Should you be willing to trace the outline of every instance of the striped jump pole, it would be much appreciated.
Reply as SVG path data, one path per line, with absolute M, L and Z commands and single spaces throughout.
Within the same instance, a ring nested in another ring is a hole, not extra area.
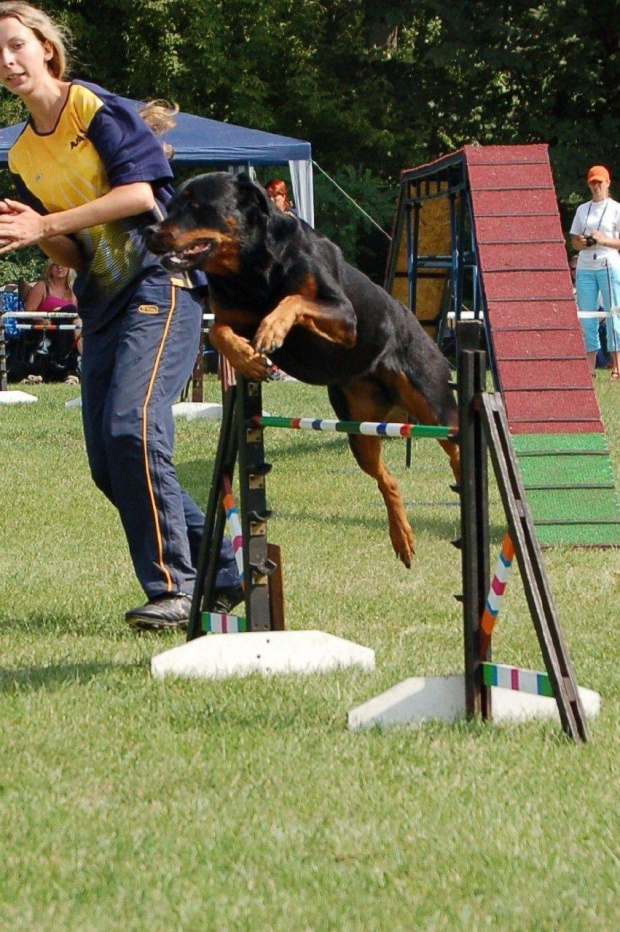
M 240 577 L 243 583 L 244 577 L 243 546 L 243 538 L 242 527 L 238 508 L 233 494 L 231 481 L 229 475 L 224 475 L 221 482 L 223 494 L 222 503 Z M 203 631 L 215 634 L 242 633 L 248 630 L 246 618 L 238 615 L 214 612 L 202 612 L 202 625 Z
M 67 330 L 81 330 L 81 324 L 61 323 L 55 321 L 75 321 L 79 316 L 77 310 L 72 312 L 48 312 L 43 314 L 39 311 L 11 311 L 2 313 L 2 320 L 11 319 L 15 321 L 16 328 L 21 331 L 30 330 L 50 331 Z
M 71 312 L 49 311 L 11 311 L 3 312 L 1 316 L 5 318 L 27 319 L 42 318 L 49 320 L 60 319 L 74 319 L 80 316 L 77 309 Z
M 245 617 L 221 613 L 211 612 L 202 612 L 202 630 L 207 633 L 216 634 L 222 634 L 245 633 L 248 631 L 247 622 Z
M 515 549 L 510 534 L 506 533 L 503 540 L 502 545 L 480 623 L 479 634 L 479 653 L 482 660 L 486 658 L 490 644 L 492 635 L 502 603 L 507 583 L 512 567 L 515 554 Z
M 222 504 L 225 512 L 227 523 L 239 574 L 242 580 L 244 576 L 243 551 L 243 539 L 242 528 L 238 508 L 232 490 L 232 486 L 229 476 L 225 475 L 222 480 L 223 500 Z
M 265 428 L 270 427 L 325 432 L 329 432 L 398 438 L 421 437 L 440 439 L 456 439 L 458 435 L 457 429 L 441 425 L 430 425 L 403 423 L 341 421 L 322 418 L 297 418 L 283 417 L 257 416 L 250 419 L 250 426 Z
M 525 670 L 517 667 L 489 662 L 482 662 L 483 680 L 485 685 L 503 688 L 540 696 L 553 697 L 554 695 L 550 679 L 547 673 Z

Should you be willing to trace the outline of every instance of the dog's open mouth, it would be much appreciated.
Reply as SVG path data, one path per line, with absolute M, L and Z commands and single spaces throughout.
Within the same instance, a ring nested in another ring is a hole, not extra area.
M 202 265 L 216 245 L 216 241 L 212 239 L 196 241 L 190 245 L 178 250 L 171 251 L 162 256 L 162 264 L 170 271 L 175 271 L 193 269 Z

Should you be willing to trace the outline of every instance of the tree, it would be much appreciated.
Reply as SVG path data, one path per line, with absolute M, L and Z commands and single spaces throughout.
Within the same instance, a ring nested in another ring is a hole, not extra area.
M 586 166 L 600 162 L 620 171 L 620 59 L 617 0 L 601 0 L 588 6 L 573 0 L 540 0 L 535 4 L 507 0 L 337 0 L 132 0 L 48 0 L 46 7 L 75 33 L 75 72 L 122 94 L 140 98 L 164 97 L 197 114 L 310 140 L 318 163 L 376 207 L 382 226 L 394 199 L 400 170 L 428 161 L 467 144 L 548 142 L 560 200 L 568 212 L 583 195 Z M 12 123 L 21 112 L 15 99 L 1 100 L 0 119 Z M 318 213 L 330 218 L 334 204 L 327 202 L 327 188 L 318 183 Z M 359 230 L 355 243 L 367 235 Z

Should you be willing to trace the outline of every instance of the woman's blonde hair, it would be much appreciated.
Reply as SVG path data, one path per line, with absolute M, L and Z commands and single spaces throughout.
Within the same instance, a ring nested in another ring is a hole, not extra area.
M 43 11 L 25 2 L 0 2 L 0 18 L 16 18 L 26 27 L 31 29 L 41 43 L 48 42 L 54 51 L 52 57 L 47 63 L 48 70 L 53 77 L 60 80 L 64 77 L 67 69 L 69 37 L 64 28 L 53 22 L 51 18 Z
M 41 277 L 48 285 L 51 280 L 51 272 L 52 266 L 56 265 L 60 268 L 66 268 L 65 266 L 49 258 L 45 263 Z M 69 268 L 66 279 L 66 289 L 75 297 L 73 290 L 73 286 L 76 276 L 76 270 Z
M 158 138 L 176 126 L 176 116 L 179 112 L 179 106 L 164 100 L 152 100 L 143 105 L 139 110 L 139 114 L 151 129 Z M 161 142 L 166 156 L 170 161 L 174 156 L 174 148 L 169 142 Z

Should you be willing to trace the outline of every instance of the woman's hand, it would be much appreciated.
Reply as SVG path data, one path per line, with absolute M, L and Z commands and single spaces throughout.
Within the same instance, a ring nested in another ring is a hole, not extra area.
M 7 198 L 0 202 L 0 254 L 40 242 L 45 236 L 43 217 L 31 208 L 23 203 Z
M 594 239 L 597 244 L 603 245 L 607 245 L 607 239 L 606 234 L 599 230 L 594 230 L 589 234 L 590 238 Z

